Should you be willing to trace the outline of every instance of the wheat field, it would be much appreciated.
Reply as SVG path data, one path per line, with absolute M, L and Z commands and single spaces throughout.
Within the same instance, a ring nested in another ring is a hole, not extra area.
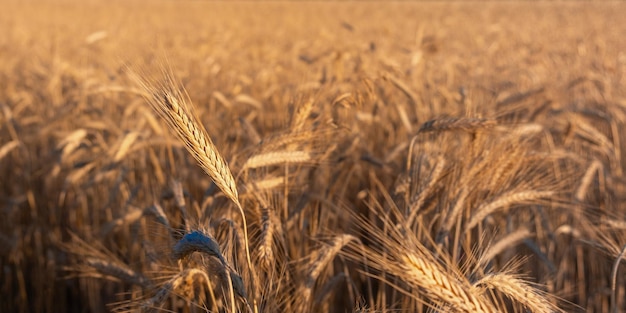
M 4 0 L 0 12 L 0 255 L 0 312 L 626 312 L 626 150 L 626 3 L 616 2 L 221 2 L 194 1 Z

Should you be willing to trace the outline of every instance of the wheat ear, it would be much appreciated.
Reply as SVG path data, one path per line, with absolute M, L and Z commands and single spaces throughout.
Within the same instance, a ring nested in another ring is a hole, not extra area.
M 513 275 L 505 273 L 494 273 L 486 276 L 477 282 L 474 286 L 495 290 L 503 294 L 507 297 L 521 304 L 531 312 L 543 313 L 560 312 L 554 305 L 550 303 L 546 297 L 542 295 L 540 291 Z
M 313 288 L 318 278 L 322 272 L 335 257 L 343 247 L 352 241 L 358 241 L 357 237 L 347 234 L 342 234 L 336 236 L 330 244 L 319 249 L 316 253 L 317 255 L 314 262 L 310 264 L 311 268 L 305 281 L 304 285 L 299 286 L 297 293 L 302 296 L 299 298 L 300 304 L 303 308 L 309 305 L 313 291 Z
M 5 144 L 1 147 L 0 148 L 0 160 L 2 160 L 9 152 L 18 147 L 21 145 L 21 142 L 17 140 L 13 140 Z
M 197 282 L 211 291 L 210 280 L 206 272 L 200 269 L 194 268 L 189 269 L 186 269 L 173 277 L 169 280 L 158 290 L 154 296 L 148 299 L 141 304 L 140 308 L 147 312 L 160 311 L 160 307 L 168 296 L 173 293 L 185 298 L 190 299 L 196 297 L 193 286 Z
M 258 252 L 260 264 L 263 268 L 269 272 L 274 259 L 274 252 L 273 241 L 275 229 L 275 225 L 273 215 L 274 215 L 270 208 L 264 206 L 261 210 L 262 213 L 261 218 L 261 238 L 259 247 Z
M 151 282 L 148 278 L 126 266 L 125 264 L 108 260 L 98 258 L 94 257 L 87 257 L 85 260 L 86 265 L 94 269 L 98 272 L 103 275 L 109 276 L 120 280 L 124 282 L 131 283 L 140 286 L 146 287 L 150 286 Z
M 190 110 L 184 107 L 182 96 L 173 92 L 164 91 L 160 92 L 153 94 L 151 103 L 153 107 L 168 123 L 178 136 L 185 144 L 187 149 L 196 160 L 204 171 L 212 178 L 214 182 L 230 200 L 239 205 L 238 193 L 234 179 L 227 164 L 220 154 L 200 122 L 191 114 Z
M 193 111 L 189 100 L 179 90 L 171 75 L 165 73 L 165 81 L 160 83 L 151 83 L 131 72 L 131 76 L 142 88 L 145 92 L 144 96 L 151 106 L 167 123 L 170 128 L 175 131 L 180 140 L 184 142 L 189 153 L 194 157 L 201 167 L 212 179 L 227 197 L 235 203 L 241 214 L 243 225 L 245 245 L 244 244 L 249 269 L 252 270 L 247 229 L 247 223 L 245 214 L 239 200 L 235 181 L 227 164 L 220 154 L 202 125 Z
M 483 254 L 480 258 L 478 263 L 484 266 L 504 250 L 515 247 L 518 243 L 522 241 L 531 237 L 532 233 L 528 229 L 524 228 L 519 229 L 506 235 L 497 242 L 489 247 Z
M 486 217 L 498 209 L 504 207 L 515 204 L 532 203 L 544 198 L 548 198 L 555 194 L 553 191 L 546 191 L 524 190 L 525 191 L 515 192 L 515 191 L 504 194 L 498 197 L 491 202 L 485 204 L 478 208 L 466 226 L 466 230 L 471 230 Z
M 281 164 L 292 164 L 305 163 L 311 161 L 311 156 L 308 152 L 302 151 L 273 151 L 275 152 L 270 152 L 256 155 L 249 158 L 243 165 L 243 169 L 251 169 Z
M 183 236 L 181 240 L 177 242 L 173 249 L 173 254 L 176 259 L 184 258 L 194 252 L 200 252 L 217 258 L 224 266 L 226 262 L 220 251 L 220 247 L 214 239 L 207 234 L 198 231 L 194 231 Z
M 404 273 L 403 279 L 412 285 L 419 286 L 423 288 L 426 293 L 441 301 L 454 307 L 457 312 L 477 312 L 494 313 L 497 311 L 486 299 L 475 294 L 472 289 L 461 281 L 453 278 L 438 265 L 430 260 L 415 253 L 410 252 L 402 256 L 401 262 L 397 264 L 399 272 Z
M 581 181 L 580 185 L 575 194 L 575 199 L 579 201 L 584 201 L 586 193 L 593 180 L 596 173 L 603 170 L 603 166 L 601 162 L 596 159 L 590 165 L 586 171 Z
M 458 130 L 462 130 L 468 132 L 473 132 L 479 129 L 487 128 L 491 128 L 498 124 L 494 119 L 481 118 L 461 117 L 451 117 L 449 118 L 442 118 L 430 120 L 422 124 L 417 133 L 443 131 Z

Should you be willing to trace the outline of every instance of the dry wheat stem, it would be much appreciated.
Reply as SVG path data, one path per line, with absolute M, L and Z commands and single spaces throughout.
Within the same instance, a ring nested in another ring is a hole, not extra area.
M 612 313 L 617 313 L 619 309 L 618 305 L 619 305 L 617 297 L 617 276 L 620 264 L 626 255 L 626 244 L 622 248 L 620 253 L 614 263 L 611 274 L 611 307 Z
M 385 78 L 389 80 L 392 84 L 402 92 L 404 93 L 407 98 L 409 98 L 413 105 L 415 105 L 418 103 L 416 94 L 404 83 L 399 79 L 393 76 L 394 75 L 387 74 L 389 75 L 385 75 Z
M 240 125 L 244 133 L 247 134 L 248 138 L 252 141 L 253 144 L 260 144 L 262 140 L 261 137 L 258 132 L 250 122 L 246 119 L 242 117 L 239 118 Z

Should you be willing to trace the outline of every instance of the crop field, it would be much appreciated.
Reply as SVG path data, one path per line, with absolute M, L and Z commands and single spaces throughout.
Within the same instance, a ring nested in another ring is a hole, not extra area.
M 275 2 L 3 0 L 0 19 L 0 312 L 608 312 L 626 312 L 626 2 Z

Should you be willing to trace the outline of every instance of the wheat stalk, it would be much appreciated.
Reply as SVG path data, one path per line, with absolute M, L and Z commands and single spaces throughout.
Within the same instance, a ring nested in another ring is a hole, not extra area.
M 612 313 L 617 313 L 619 309 L 618 304 L 619 306 L 617 295 L 617 276 L 619 268 L 621 261 L 625 259 L 626 255 L 626 244 L 622 248 L 613 265 L 611 273 L 611 309 Z
M 235 203 L 242 216 L 246 256 L 249 270 L 252 271 L 252 264 L 250 256 L 246 217 L 238 197 L 238 193 L 235 181 L 227 164 L 220 154 L 202 125 L 193 111 L 189 99 L 183 96 L 170 74 L 165 74 L 165 82 L 151 84 L 131 71 L 131 76 L 142 88 L 145 92 L 144 96 L 153 109 L 163 118 L 171 129 L 175 131 L 179 139 L 184 142 L 189 153 L 194 157 L 201 167 L 212 179 L 227 197 Z

